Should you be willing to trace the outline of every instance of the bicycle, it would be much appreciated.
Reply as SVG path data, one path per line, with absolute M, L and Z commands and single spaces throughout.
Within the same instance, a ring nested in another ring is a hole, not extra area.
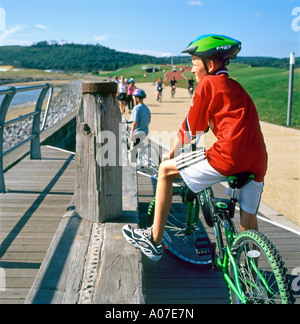
M 171 98 L 174 98 L 175 96 L 176 91 L 176 87 L 174 86 L 172 86 L 171 93 Z
M 188 91 L 190 95 L 191 99 L 193 97 L 194 91 L 194 87 L 190 86 L 188 89 Z
M 144 173 L 151 174 L 154 176 L 158 174 L 158 167 L 161 161 L 159 154 L 156 148 L 152 145 L 149 142 L 146 134 L 140 137 L 138 143 L 134 146 L 130 139 L 130 129 L 129 125 L 132 123 L 123 118 L 122 143 L 122 156 L 126 158 L 130 163 L 136 164 L 137 170 Z
M 162 101 L 162 93 L 163 89 L 164 88 L 160 87 L 156 90 L 158 91 L 157 96 L 157 101 L 161 103 Z
M 230 199 L 215 197 L 212 186 L 197 194 L 193 193 L 181 178 L 173 184 L 173 200 L 164 235 L 163 242 L 165 249 L 183 261 L 202 266 L 211 267 L 213 271 L 221 271 L 228 286 L 231 303 L 236 304 L 268 303 L 273 304 L 281 303 L 286 304 L 294 304 L 294 298 L 292 294 L 290 284 L 286 275 L 287 271 L 280 255 L 276 248 L 266 236 L 258 231 L 248 230 L 238 234 L 233 222 L 234 214 L 237 201 L 236 197 L 238 189 L 254 179 L 254 174 L 246 172 L 228 177 L 228 184 L 232 189 L 232 194 Z M 155 199 L 149 205 L 148 214 L 151 225 L 154 215 Z M 206 222 L 207 228 L 202 225 Z

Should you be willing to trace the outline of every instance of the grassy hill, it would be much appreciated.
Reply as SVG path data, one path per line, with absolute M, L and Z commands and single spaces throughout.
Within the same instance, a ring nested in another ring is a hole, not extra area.
M 285 69 L 266 67 L 249 67 L 249 65 L 231 63 L 229 66 L 230 77 L 238 81 L 250 95 L 254 102 L 257 108 L 260 120 L 284 126 L 286 126 L 289 77 L 289 71 Z M 300 69 L 295 69 L 294 82 L 292 121 L 291 127 L 300 129 Z M 138 83 L 145 82 L 153 82 L 153 74 L 148 72 L 146 80 L 143 77 L 144 73 L 141 69 L 142 65 L 134 65 L 134 66 L 109 73 L 112 75 L 123 75 L 129 79 L 133 75 Z M 155 73 L 155 81 L 159 76 L 163 76 L 162 69 L 167 72 L 171 71 L 171 66 L 161 65 L 161 72 Z M 184 88 L 187 87 L 187 80 L 180 80 L 177 85 Z M 194 74 L 186 72 L 184 77 L 188 78 Z M 107 72 L 101 75 L 106 76 Z
M 244 65 L 239 66 L 234 64 L 232 64 L 230 68 L 230 76 L 239 82 L 251 96 L 257 108 L 260 119 L 264 121 L 284 126 L 286 126 L 289 77 L 289 71 L 284 69 L 260 67 L 254 68 L 250 68 Z M 294 77 L 293 106 L 291 127 L 300 129 L 300 69 L 296 69 Z
M 30 46 L 0 46 L 0 62 L 3 64 L 9 64 L 28 69 L 55 70 L 61 70 L 67 72 L 96 72 L 100 70 L 116 70 L 120 68 L 127 67 L 137 64 L 147 64 L 149 61 L 152 64 L 165 64 L 170 62 L 170 58 L 160 58 L 147 55 L 143 55 L 121 52 L 99 45 L 66 43 L 62 44 L 54 41 L 49 42 L 42 41 Z M 271 67 L 284 68 L 288 69 L 289 65 L 289 58 L 282 59 L 265 57 L 238 57 L 236 62 L 242 63 L 256 67 L 267 66 Z M 189 55 L 172 57 L 175 64 L 190 64 L 190 59 Z M 296 66 L 300 68 L 300 58 L 296 58 Z
M 4 64 L 9 64 L 28 69 L 47 69 L 67 71 L 74 71 L 91 72 L 101 70 L 115 70 L 121 67 L 134 65 L 140 63 L 146 63 L 150 61 L 155 64 L 164 60 L 150 56 L 119 52 L 100 45 L 60 44 L 56 43 L 50 44 L 45 41 L 29 46 L 4 46 L 0 47 L 0 61 Z

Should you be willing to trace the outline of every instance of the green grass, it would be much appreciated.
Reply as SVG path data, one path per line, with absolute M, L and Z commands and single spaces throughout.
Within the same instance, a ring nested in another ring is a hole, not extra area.
M 260 120 L 279 125 L 285 126 L 287 117 L 288 86 L 289 84 L 289 71 L 277 68 L 259 67 L 251 68 L 247 65 L 232 63 L 229 67 L 230 77 L 234 79 L 240 83 L 250 95 L 256 105 Z M 294 78 L 293 104 L 292 111 L 292 118 L 291 127 L 300 129 L 300 70 L 296 68 Z M 148 72 L 146 80 L 143 76 L 144 72 L 141 69 L 142 65 L 136 65 L 131 67 L 113 72 L 110 72 L 111 75 L 123 75 L 128 79 L 133 75 L 138 83 L 153 81 L 153 74 Z M 171 66 L 167 66 L 161 65 L 161 72 L 155 73 L 155 82 L 159 77 L 163 77 L 163 68 L 167 72 L 171 71 Z M 187 80 L 178 80 L 178 87 L 187 88 Z M 188 78 L 194 74 L 187 72 L 184 74 Z M 99 75 L 106 76 L 107 74 Z
M 259 116 L 260 120 L 271 123 L 284 126 L 286 125 L 287 117 L 288 88 L 289 86 L 289 71 L 284 69 L 263 67 L 251 68 L 247 65 L 237 64 L 231 64 L 229 67 L 229 72 L 230 76 L 241 84 L 249 94 L 255 103 Z M 293 99 L 291 127 L 294 128 L 300 129 L 300 70 L 296 68 L 294 75 Z M 179 81 L 178 85 L 186 88 L 186 80 Z M 193 74 L 185 72 L 185 76 L 188 78 Z
M 289 84 L 289 72 L 283 69 L 269 68 L 248 68 L 242 67 L 238 68 L 232 64 L 233 69 L 230 68 L 230 76 L 241 84 L 249 94 L 253 100 L 256 106 L 260 119 L 260 120 L 279 125 L 285 126 L 287 117 L 288 88 Z M 300 129 L 300 72 L 296 69 L 294 76 L 294 81 L 293 102 L 291 127 Z
M 144 64 L 142 65 L 136 65 L 129 67 L 117 70 L 117 71 L 108 72 L 100 73 L 99 76 L 102 77 L 106 78 L 108 73 L 112 76 L 110 77 L 116 76 L 120 77 L 122 75 L 129 80 L 132 75 L 134 77 L 136 82 L 138 83 L 149 82 L 153 82 L 153 73 L 147 73 L 146 79 L 145 80 L 144 75 L 145 71 L 141 69 L 144 66 L 148 64 Z M 171 70 L 171 66 L 159 65 L 160 69 L 160 71 L 155 73 L 154 77 L 155 83 L 159 77 L 163 78 L 164 74 L 164 72 L 162 71 L 168 72 L 172 71 Z M 148 65 L 151 66 L 153 65 Z

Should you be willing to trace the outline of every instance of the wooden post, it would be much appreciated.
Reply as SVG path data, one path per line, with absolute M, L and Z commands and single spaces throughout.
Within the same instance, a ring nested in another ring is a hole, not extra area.
M 82 101 L 77 116 L 76 155 L 76 205 L 77 213 L 84 219 L 96 223 L 104 223 L 112 220 L 122 215 L 122 167 L 119 163 L 119 124 L 121 121 L 121 115 L 117 98 L 116 100 L 117 83 L 85 83 L 82 88 Z

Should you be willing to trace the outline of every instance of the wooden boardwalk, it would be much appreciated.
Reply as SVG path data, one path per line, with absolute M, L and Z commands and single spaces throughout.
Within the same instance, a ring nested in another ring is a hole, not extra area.
M 42 147 L 42 160 L 31 160 L 27 158 L 5 173 L 5 180 L 8 193 L 0 195 L 0 269 L 4 269 L 6 282 L 6 291 L 0 291 L 0 304 L 23 303 L 25 300 L 60 222 L 69 204 L 74 193 L 75 181 L 75 168 L 74 155 L 51 147 Z
M 24 303 L 52 240 L 69 204 L 74 192 L 75 183 L 75 163 L 73 154 L 50 147 L 42 147 L 42 160 L 37 161 L 23 160 L 4 175 L 8 192 L 0 195 L 0 304 Z M 143 258 L 144 276 L 144 283 L 143 292 L 146 304 L 228 304 L 228 290 L 221 274 L 186 264 L 166 253 L 160 263 L 154 263 Z M 296 268 L 300 268 L 300 236 L 261 220 L 259 224 L 261 230 L 272 240 L 279 250 L 287 266 L 290 279 L 299 285 L 299 279 L 294 272 Z M 149 202 L 153 199 L 156 183 L 149 178 L 139 175 L 138 180 L 138 186 L 140 217 L 141 226 L 145 226 L 147 220 L 146 213 Z M 294 293 L 298 304 L 300 303 L 300 291 Z M 3 280 L 3 272 L 5 276 L 5 285 L 6 291 L 1 291 Z
M 145 302 L 155 304 L 225 304 L 229 303 L 227 286 L 224 281 L 222 274 L 218 273 L 182 262 L 166 253 L 165 253 L 160 262 L 156 263 L 149 261 L 144 258 L 144 288 Z M 300 280 L 294 272 L 297 267 L 300 273 L 300 236 L 282 228 L 261 220 L 259 220 L 259 228 L 276 246 L 286 264 L 290 280 L 294 281 L 294 285 L 298 284 L 298 288 L 300 288 Z M 149 202 L 153 199 L 156 184 L 155 180 L 140 174 L 138 178 L 139 199 L 141 226 L 148 226 L 146 214 Z M 224 186 L 218 185 L 213 188 L 217 196 L 222 197 L 224 194 Z M 297 304 L 300 304 L 300 289 L 294 292 Z M 239 217 L 235 217 L 236 226 L 238 227 L 239 221 Z

